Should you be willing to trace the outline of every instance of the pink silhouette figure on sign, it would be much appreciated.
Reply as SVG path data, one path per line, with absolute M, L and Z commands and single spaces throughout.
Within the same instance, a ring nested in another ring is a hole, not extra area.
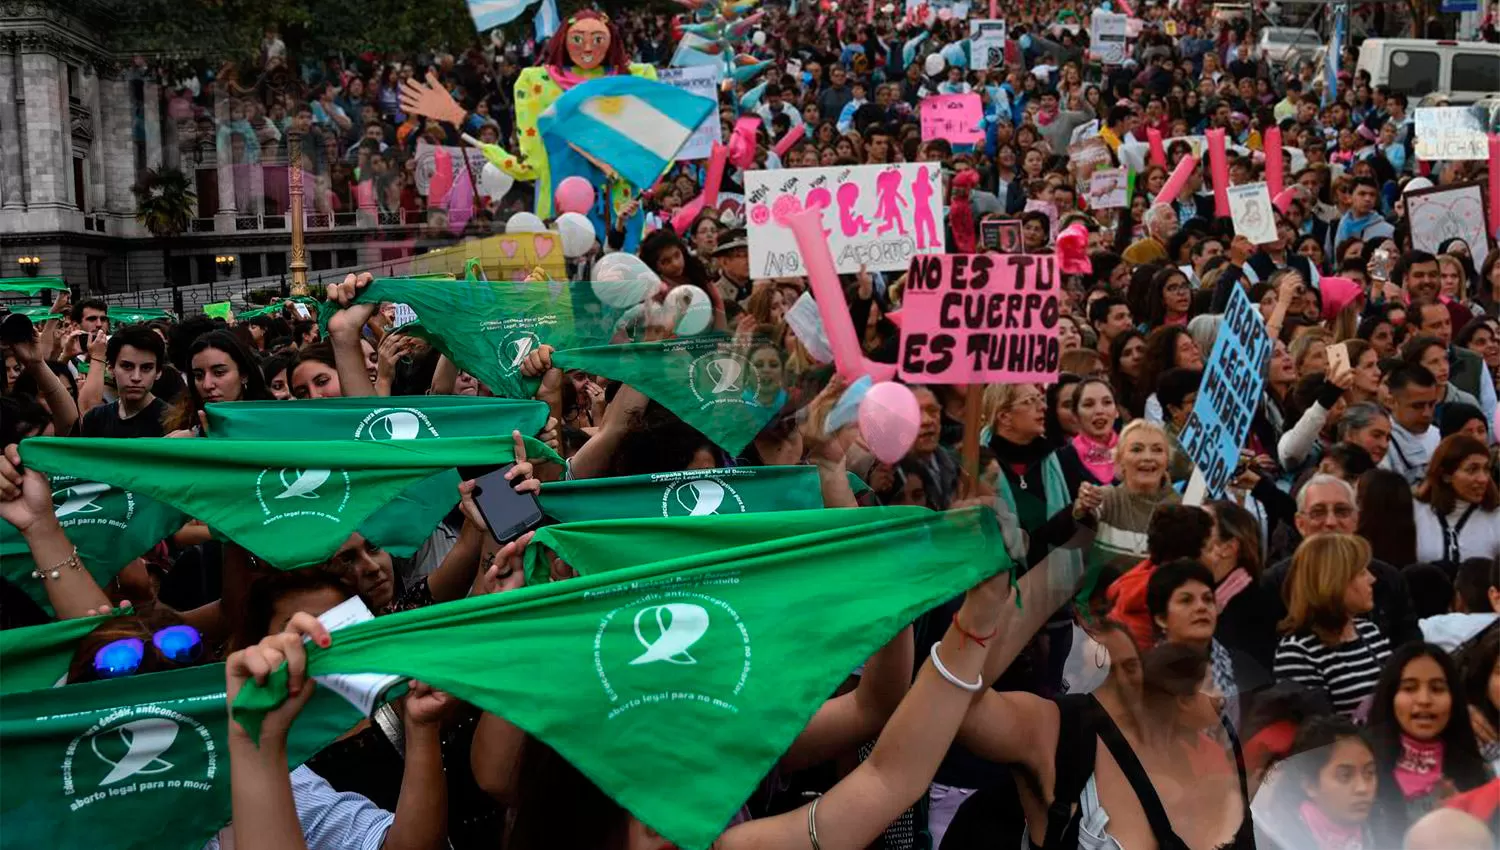
M 917 180 L 911 185 L 914 204 L 913 221 L 918 251 L 930 247 L 941 247 L 942 243 L 932 214 L 930 202 L 933 191 L 928 169 L 924 164 L 919 170 Z
M 876 179 L 877 205 L 875 213 L 876 217 L 883 219 L 881 226 L 877 229 L 877 235 L 884 234 L 895 228 L 901 236 L 907 235 L 904 219 L 899 208 L 905 205 L 900 192 L 900 171 L 890 170 L 879 175 Z
M 839 211 L 840 224 L 843 234 L 846 238 L 867 233 L 872 224 L 862 216 L 854 212 L 854 207 L 860 197 L 861 191 L 858 185 L 853 183 L 845 183 L 838 188 L 837 196 Z
M 828 208 L 832 202 L 832 196 L 828 189 L 823 187 L 819 187 L 810 191 L 807 195 L 804 202 L 804 209 L 815 210 L 820 213 Z M 823 227 L 825 237 L 829 237 L 833 232 Z

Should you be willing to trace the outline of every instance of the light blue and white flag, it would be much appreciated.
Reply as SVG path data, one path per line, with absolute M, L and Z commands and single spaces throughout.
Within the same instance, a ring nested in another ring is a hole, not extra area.
M 1321 101 L 1322 106 L 1327 107 L 1337 99 L 1338 77 L 1343 48 L 1346 38 L 1347 21 L 1346 6 L 1341 4 L 1335 7 L 1334 23 L 1332 33 L 1325 58 L 1325 87 Z
M 633 76 L 606 76 L 575 86 L 543 113 L 538 123 L 554 177 L 563 174 L 590 174 L 588 156 L 609 166 L 623 179 L 640 190 L 652 186 L 672 162 L 697 128 L 716 107 L 716 102 L 670 85 Z
M 535 38 L 538 44 L 545 42 L 560 28 L 560 18 L 555 0 L 542 0 L 534 19 L 534 26 Z
M 468 0 L 467 6 L 478 31 L 482 32 L 508 23 L 516 19 L 538 0 Z

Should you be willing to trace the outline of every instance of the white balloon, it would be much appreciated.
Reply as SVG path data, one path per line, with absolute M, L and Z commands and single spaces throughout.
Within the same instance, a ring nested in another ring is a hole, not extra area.
M 554 222 L 561 238 L 564 256 L 570 259 L 580 257 L 591 249 L 596 239 L 596 233 L 592 222 L 585 215 L 575 212 L 561 214 Z
M 766 43 L 767 37 L 764 31 L 756 31 L 752 37 L 753 44 L 758 47 L 763 47 Z
M 640 304 L 661 286 L 660 278 L 636 255 L 625 253 L 612 253 L 600 258 L 594 265 L 592 275 L 594 293 L 603 304 L 616 309 L 628 309 Z
M 497 167 L 494 163 L 486 162 L 477 181 L 480 194 L 487 196 L 493 201 L 498 201 L 506 195 L 515 183 L 514 178 Z
M 945 59 L 939 53 L 932 53 L 924 60 L 924 66 L 926 73 L 930 76 L 935 76 L 942 73 L 947 64 Z
M 676 329 L 677 334 L 683 336 L 697 335 L 707 329 L 713 320 L 713 311 L 711 299 L 701 288 L 690 285 L 681 285 L 671 289 L 666 295 L 665 304 L 673 308 L 678 318 Z
M 546 225 L 538 216 L 529 212 L 517 212 L 508 219 L 505 232 L 509 234 L 526 233 L 542 233 L 547 231 Z

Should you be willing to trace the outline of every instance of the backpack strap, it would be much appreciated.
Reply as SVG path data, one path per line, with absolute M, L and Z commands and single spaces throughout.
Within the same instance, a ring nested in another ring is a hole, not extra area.
M 1053 798 L 1047 809 L 1047 829 L 1041 850 L 1062 850 L 1069 847 L 1065 840 L 1069 834 L 1075 836 L 1072 846 L 1076 847 L 1077 824 L 1080 816 L 1078 809 L 1079 799 L 1093 771 L 1097 745 L 1094 731 L 1098 715 L 1104 712 L 1091 694 L 1069 694 L 1056 699 L 1060 722 L 1054 762 L 1054 777 Z

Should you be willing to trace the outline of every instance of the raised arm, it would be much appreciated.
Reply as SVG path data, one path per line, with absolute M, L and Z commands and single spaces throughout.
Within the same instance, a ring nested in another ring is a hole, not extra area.
M 342 283 L 327 285 L 327 300 L 342 307 L 329 321 L 329 333 L 335 357 L 342 395 L 346 397 L 361 397 L 375 395 L 376 391 L 369 378 L 360 342 L 363 327 L 370 319 L 378 305 L 372 303 L 354 304 L 354 298 L 374 279 L 369 273 L 349 274 Z
M 917 676 L 916 682 L 881 733 L 870 757 L 819 799 L 789 813 L 732 827 L 715 846 L 720 850 L 774 850 L 813 844 L 826 850 L 862 850 L 926 790 L 968 710 L 973 694 L 985 685 L 981 674 L 987 650 L 963 634 L 987 634 L 1002 629 L 1015 609 L 1008 592 L 1008 575 L 1002 574 L 970 590 L 956 619 L 963 627 L 951 626 Z M 935 663 L 940 662 L 950 679 L 939 673 Z
M 78 557 L 77 551 L 60 526 L 54 510 L 51 485 L 41 473 L 22 467 L 17 445 L 6 446 L 0 462 L 0 519 L 10 523 L 22 534 L 35 564 L 35 573 L 24 580 L 40 582 L 59 619 L 83 617 L 110 605 L 109 599 Z
M 103 331 L 96 331 L 89 339 L 87 345 L 87 355 L 89 359 L 89 371 L 78 391 L 78 411 L 85 413 L 102 403 L 104 399 L 107 345 L 108 341 L 107 336 Z
M 77 404 L 60 379 L 49 367 L 40 348 L 39 340 L 35 336 L 32 342 L 12 344 L 11 348 L 14 355 L 37 384 L 39 396 L 44 399 L 51 414 L 55 433 L 59 436 L 71 435 L 79 417 L 79 410 Z

